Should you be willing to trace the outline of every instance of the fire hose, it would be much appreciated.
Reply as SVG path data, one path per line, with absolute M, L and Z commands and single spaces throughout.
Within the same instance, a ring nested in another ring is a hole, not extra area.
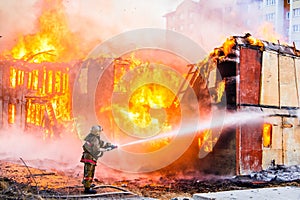
M 83 198 L 87 198 L 106 197 L 123 197 L 125 196 L 138 197 L 138 195 L 122 188 L 120 187 L 115 186 L 111 185 L 101 185 L 93 187 L 94 189 L 107 188 L 111 188 L 116 189 L 121 191 L 111 192 L 107 192 L 92 194 L 67 194 L 45 195 L 41 195 L 43 199 L 44 198 L 67 199 L 76 198 L 74 199 Z

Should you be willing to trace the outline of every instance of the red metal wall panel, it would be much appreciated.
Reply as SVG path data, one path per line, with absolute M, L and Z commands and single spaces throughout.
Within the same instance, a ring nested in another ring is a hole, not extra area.
M 241 47 L 240 56 L 239 75 L 240 73 L 240 84 L 239 88 L 236 88 L 239 90 L 237 94 L 239 94 L 239 98 L 238 96 L 239 102 L 237 103 L 244 104 L 254 104 L 258 105 L 259 103 L 260 90 L 261 70 L 261 52 L 258 50 L 247 48 Z
M 262 133 L 263 123 L 259 123 L 261 124 L 245 124 L 241 126 L 240 131 L 240 139 L 237 145 L 239 146 L 237 146 L 239 153 L 239 161 L 240 163 L 239 170 L 241 174 L 248 174 L 254 171 L 260 171 L 262 168 Z

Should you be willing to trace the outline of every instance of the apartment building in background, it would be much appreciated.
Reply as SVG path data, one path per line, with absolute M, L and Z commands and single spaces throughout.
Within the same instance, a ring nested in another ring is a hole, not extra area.
M 299 50 L 300 46 L 300 0 L 263 0 L 263 4 L 262 11 L 265 18 L 263 18 L 267 21 L 271 22 L 274 26 L 275 31 L 286 38 L 288 43 L 290 44 L 295 43 L 296 46 Z
M 289 5 L 289 10 L 290 11 L 286 12 L 286 15 L 289 20 L 286 21 L 288 21 L 288 25 L 286 28 L 286 30 L 288 30 L 289 43 L 294 42 L 295 42 L 297 48 L 300 49 L 300 0 L 286 0 Z
M 189 0 L 185 0 L 180 4 L 178 5 L 175 11 L 168 13 L 164 16 L 166 19 L 166 29 L 173 30 L 185 34 L 200 44 L 205 44 L 209 38 L 214 33 L 222 33 L 225 35 L 231 34 L 229 30 L 247 30 L 250 32 L 257 30 L 258 27 L 264 23 L 272 24 L 274 30 L 270 30 L 270 32 L 275 32 L 287 43 L 291 45 L 294 43 L 299 50 L 300 46 L 300 0 L 232 0 L 222 2 L 222 1 L 213 0 L 209 1 L 201 0 L 197 1 Z

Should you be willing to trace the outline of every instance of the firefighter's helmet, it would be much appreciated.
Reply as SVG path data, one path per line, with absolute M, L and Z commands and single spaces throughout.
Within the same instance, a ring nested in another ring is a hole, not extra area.
M 90 132 L 94 134 L 98 134 L 102 132 L 103 130 L 102 126 L 98 125 L 95 125 L 91 127 Z

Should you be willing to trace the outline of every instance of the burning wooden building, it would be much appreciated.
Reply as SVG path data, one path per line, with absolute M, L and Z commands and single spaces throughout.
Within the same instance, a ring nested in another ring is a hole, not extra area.
M 84 49 L 78 47 L 79 37 L 70 30 L 65 12 L 65 8 L 62 1 L 41 1 L 39 5 L 41 12 L 36 21 L 34 30 L 32 34 L 20 35 L 17 40 L 16 44 L 11 44 L 12 48 L 1 52 L 0 63 L 0 129 L 5 129 L 9 127 L 18 127 L 22 130 L 26 130 L 30 131 L 37 130 L 45 137 L 51 137 L 55 135 L 59 135 L 63 127 L 72 126 L 72 89 L 76 74 L 76 70 L 85 56 Z
M 2 60 L 0 63 L 0 71 L 1 87 L 0 94 L 1 98 L 0 111 L 1 109 L 0 122 L 0 128 L 16 127 L 29 131 L 38 130 L 45 137 L 51 137 L 59 133 L 59 129 L 71 122 L 71 93 L 72 83 L 75 75 L 72 70 L 73 66 L 68 63 L 52 63 L 48 62 L 38 63 L 32 63 L 19 60 Z
M 209 139 L 211 144 L 215 144 L 214 148 L 209 148 L 209 154 L 205 157 L 200 159 L 203 170 L 207 170 L 214 173 L 229 174 L 244 174 L 265 169 L 272 164 L 288 165 L 286 166 L 300 164 L 300 120 L 299 116 L 300 98 L 300 51 L 293 47 L 255 39 L 249 33 L 244 36 L 234 36 L 228 39 L 221 47 L 214 50 L 207 59 L 195 65 L 202 72 L 202 77 L 207 80 L 207 84 L 211 94 L 215 96 L 215 106 L 223 99 L 226 103 L 226 109 L 228 112 L 233 111 L 253 111 L 267 115 L 257 123 L 242 123 L 237 125 L 230 129 L 223 130 L 218 139 L 210 135 Z M 199 151 L 206 151 L 203 148 Z
M 162 128 L 166 132 L 175 128 L 180 122 L 182 115 L 179 94 L 187 88 L 180 88 L 181 78 L 172 73 L 163 73 L 147 63 L 141 63 L 137 60 L 109 58 L 90 59 L 82 60 L 84 52 L 73 43 L 78 40 L 75 34 L 69 31 L 63 14 L 58 11 L 53 13 L 50 3 L 45 6 L 46 10 L 39 20 L 40 32 L 22 37 L 17 44 L 11 51 L 9 57 L 3 57 L 0 62 L 0 130 L 12 126 L 16 126 L 26 130 L 38 130 L 47 138 L 60 133 L 61 128 L 74 126 L 74 114 L 84 126 L 82 130 L 87 131 L 91 124 L 100 122 L 111 134 L 109 139 L 121 141 L 125 138 L 120 134 L 122 126 L 136 129 L 138 134 L 150 126 L 154 130 Z M 217 133 L 213 130 L 207 130 L 198 134 L 191 148 L 196 151 L 200 150 L 201 158 L 193 154 L 192 160 L 199 161 L 198 170 L 222 174 L 243 174 L 264 169 L 272 163 L 288 165 L 300 164 L 300 124 L 299 119 L 300 95 L 300 52 L 296 48 L 253 39 L 250 35 L 240 37 L 233 37 L 227 40 L 222 47 L 218 48 L 203 61 L 191 66 L 191 70 L 186 78 L 193 89 L 200 104 L 200 113 L 205 113 L 210 107 L 209 103 L 216 107 L 225 101 L 227 111 L 256 111 L 267 115 L 259 123 L 253 124 L 243 123 Z M 128 80 L 136 85 L 140 84 L 139 80 L 144 80 L 145 74 L 149 74 L 160 77 L 159 82 L 167 81 L 180 89 L 174 93 L 169 89 L 158 84 L 141 84 L 142 87 L 131 88 L 129 99 L 127 84 L 119 84 L 123 75 L 133 69 L 136 74 L 129 73 Z M 172 142 L 172 137 L 149 142 L 131 150 L 135 153 L 155 152 L 159 149 L 169 146 Z M 137 138 L 150 137 L 153 132 L 149 129 L 141 135 L 129 135 Z M 180 68 L 175 69 L 181 74 L 185 73 L 179 70 L 188 63 L 180 61 Z M 117 93 L 114 105 L 110 105 L 113 92 Z M 114 107 L 119 113 L 116 118 L 112 113 Z M 75 100 L 79 105 L 75 110 L 72 104 Z M 82 77 L 77 77 L 80 66 Z M 141 79 L 134 79 L 129 75 L 134 75 Z M 98 66 L 112 66 L 105 69 Z M 72 86 L 76 78 L 77 85 Z M 119 120 L 119 127 L 114 125 Z M 174 147 L 170 152 L 174 151 L 178 147 Z M 82 61 L 75 63 L 74 59 Z M 160 56 L 166 60 L 167 56 Z

